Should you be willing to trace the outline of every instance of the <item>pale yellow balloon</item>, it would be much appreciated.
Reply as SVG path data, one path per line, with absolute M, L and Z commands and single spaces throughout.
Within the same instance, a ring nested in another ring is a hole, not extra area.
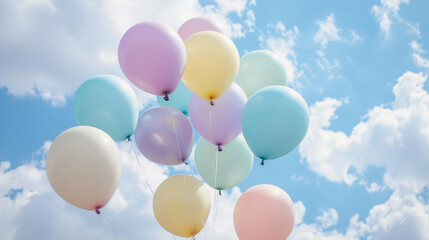
M 187 53 L 187 61 L 182 81 L 192 92 L 205 99 L 215 99 L 220 97 L 228 88 L 234 80 L 237 74 L 239 66 L 239 55 L 236 47 L 232 41 L 223 34 L 211 31 L 205 31 L 194 34 L 185 41 L 185 45 Z
M 166 230 L 176 235 L 189 238 L 199 233 L 203 228 L 210 212 L 210 197 L 208 191 L 198 179 L 188 175 L 175 175 L 165 180 L 157 189 L 154 195 L 153 204 L 153 208 L 155 216 L 159 224 Z

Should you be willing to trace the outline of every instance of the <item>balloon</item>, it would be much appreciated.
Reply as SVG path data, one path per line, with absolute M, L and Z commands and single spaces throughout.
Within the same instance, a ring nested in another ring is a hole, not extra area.
M 199 17 L 192 18 L 187 21 L 179 28 L 178 33 L 184 42 L 188 37 L 189 37 L 194 34 L 203 31 L 213 31 L 221 33 L 223 33 L 223 32 L 221 28 L 217 23 L 206 17 L 201 16 Z
M 227 90 L 234 80 L 238 70 L 239 64 L 239 55 L 236 47 L 232 41 L 223 34 L 211 31 L 205 31 L 194 34 L 185 41 L 185 45 L 187 54 L 187 61 L 185 70 L 183 76 L 183 82 L 192 92 L 205 99 L 217 99 Z
M 121 154 L 116 144 L 110 136 L 101 130 L 90 126 L 78 126 L 67 130 L 62 133 L 54 140 L 49 149 L 46 162 L 46 171 L 49 182 L 58 195 L 66 201 L 80 208 L 88 210 L 97 210 L 105 206 L 109 201 L 113 195 L 118 185 L 122 171 Z
M 76 118 L 80 125 L 89 125 L 100 129 L 106 132 L 116 141 L 121 141 L 130 137 L 134 132 L 137 123 L 139 112 L 137 97 L 132 88 L 124 81 L 118 77 L 110 75 L 98 75 L 84 82 L 78 89 L 74 98 L 74 113 Z
M 280 188 L 269 184 L 263 184 L 252 187 L 242 194 L 236 204 L 233 217 L 235 230 L 240 240 L 259 240 L 263 239 L 276 240 L 286 240 L 292 231 L 294 224 L 294 208 L 292 200 L 287 193 Z
M 294 90 L 285 86 L 269 86 L 255 93 L 248 101 L 243 112 L 242 125 L 243 134 L 249 146 L 258 158 L 265 160 L 278 158 L 292 151 L 304 138 L 308 129 L 309 121 L 309 112 L 307 104 L 301 95 Z
M 215 145 L 226 145 L 241 133 L 241 123 L 242 115 L 247 99 L 245 94 L 241 88 L 236 84 L 233 83 L 221 97 L 215 100 L 213 106 L 207 101 L 194 94 L 192 95 L 189 106 L 189 113 L 192 124 L 200 135 Z
M 183 114 L 188 115 L 189 113 L 188 107 L 192 93 L 181 81 L 178 86 L 174 92 L 170 95 L 169 96 L 169 101 L 167 101 L 162 97 L 161 96 L 157 96 L 157 100 L 160 105 L 169 106 L 170 106 L 182 112 Z
M 242 135 L 240 135 L 227 145 L 223 147 L 223 151 L 219 153 L 215 147 L 204 139 L 200 137 L 195 149 L 195 163 L 198 171 L 202 178 L 212 187 L 218 190 L 223 190 L 231 188 L 241 183 L 250 174 L 253 164 L 253 154 L 247 145 Z M 215 160 L 216 154 L 218 154 L 217 174 L 215 174 L 216 169 Z
M 166 179 L 157 189 L 154 195 L 153 206 L 154 214 L 159 224 L 166 230 L 176 235 L 188 238 L 197 234 L 203 229 L 208 217 L 210 209 L 210 197 L 208 191 L 199 180 L 191 176 L 185 175 L 176 175 Z
M 193 136 L 192 127 L 189 121 L 183 113 L 171 107 L 165 106 L 157 106 L 146 111 L 140 116 L 134 136 L 135 136 L 135 141 L 141 153 L 148 159 L 156 163 L 168 165 L 177 165 L 182 163 L 190 157 L 193 145 Z
M 281 85 L 285 86 L 287 79 L 286 70 L 284 66 L 281 62 L 279 58 L 271 52 L 266 50 L 256 50 L 258 51 L 253 51 L 243 56 L 240 61 L 240 65 L 238 73 L 235 82 L 243 89 L 249 99 L 255 92 L 265 87 L 272 85 Z
M 118 58 L 121 69 L 130 81 L 139 88 L 149 93 L 162 96 L 172 93 L 176 88 L 182 76 L 186 62 L 186 50 L 183 42 L 178 34 L 170 28 L 159 23 L 151 22 L 144 22 L 133 26 L 126 32 L 120 41 L 118 51 Z

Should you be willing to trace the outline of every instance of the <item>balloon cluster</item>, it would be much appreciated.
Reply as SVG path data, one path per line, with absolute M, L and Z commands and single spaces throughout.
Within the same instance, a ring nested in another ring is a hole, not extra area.
M 216 23 L 206 17 L 196 17 L 185 22 L 177 32 L 162 24 L 153 22 L 144 22 L 131 27 L 123 36 L 119 44 L 118 53 L 119 64 L 124 74 L 135 86 L 148 93 L 155 94 L 160 105 L 147 110 L 139 117 L 137 98 L 132 88 L 120 78 L 109 75 L 96 76 L 83 83 L 76 92 L 74 100 L 74 113 L 80 125 L 65 131 L 56 138 L 49 149 L 46 165 L 47 176 L 54 190 L 66 201 L 78 207 L 97 212 L 107 204 L 117 188 L 121 174 L 121 156 L 115 141 L 131 140 L 133 135 L 139 150 L 149 160 L 159 164 L 170 165 L 186 164 L 193 147 L 193 127 L 201 136 L 195 147 L 195 162 L 198 172 L 208 185 L 217 190 L 229 189 L 241 183 L 251 172 L 254 155 L 263 161 L 278 158 L 287 154 L 297 147 L 306 134 L 309 122 L 309 114 L 307 104 L 300 94 L 286 86 L 286 71 L 280 60 L 271 52 L 264 50 L 253 51 L 240 58 L 236 47 Z M 234 211 L 234 225 L 240 240 L 261 239 L 279 240 L 288 238 L 294 223 L 294 213 L 292 201 L 286 191 L 271 185 L 257 185 L 248 190 L 239 198 Z M 210 209 L 210 199 L 207 189 L 198 179 L 188 175 L 174 175 L 165 180 L 154 193 L 153 208 L 155 217 L 162 227 L 173 234 L 185 237 L 192 237 L 202 230 L 208 217 Z

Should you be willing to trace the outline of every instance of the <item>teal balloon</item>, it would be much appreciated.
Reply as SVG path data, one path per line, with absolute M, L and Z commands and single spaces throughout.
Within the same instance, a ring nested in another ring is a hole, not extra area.
M 228 144 L 222 147 L 222 151 L 219 153 L 217 146 L 213 145 L 203 138 L 200 138 L 196 145 L 195 154 L 195 164 L 200 175 L 205 181 L 208 184 L 213 188 L 219 190 L 223 190 L 231 188 L 239 184 L 247 178 L 253 166 L 253 153 L 245 142 L 244 138 L 241 134 Z M 216 154 L 218 154 L 217 175 L 215 173 L 216 165 Z M 215 186 L 215 175 L 217 176 Z
M 169 101 L 164 100 L 164 96 L 157 96 L 157 100 L 160 105 L 169 106 L 175 108 L 183 113 L 187 116 L 189 116 L 189 110 L 188 108 L 191 96 L 192 96 L 192 92 L 180 81 L 178 86 L 173 93 L 169 95 Z
M 309 112 L 307 104 L 302 96 L 294 90 L 285 86 L 269 86 L 255 93 L 248 101 L 243 112 L 242 123 L 242 131 L 247 143 L 255 155 L 261 159 L 266 160 L 278 158 L 287 154 L 297 147 L 306 135 L 309 124 Z
M 249 98 L 257 91 L 265 87 L 273 85 L 281 85 L 286 86 L 287 81 L 287 77 L 286 70 L 284 66 L 278 57 L 271 52 L 266 50 L 256 50 L 258 51 L 253 51 L 243 56 L 240 60 L 240 65 L 238 73 L 236 77 L 235 81 L 245 92 L 247 97 Z
M 74 113 L 76 118 L 80 125 L 92 126 L 101 129 L 111 136 L 116 141 L 121 141 L 127 139 L 133 134 L 137 124 L 139 112 L 137 97 L 130 85 L 120 78 L 112 75 L 98 75 L 86 81 L 80 86 L 75 94 L 74 101 Z

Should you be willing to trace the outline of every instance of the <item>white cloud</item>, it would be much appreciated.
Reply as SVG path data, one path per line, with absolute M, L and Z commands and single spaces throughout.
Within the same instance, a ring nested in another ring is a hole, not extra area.
M 295 80 L 303 73 L 297 70 L 297 64 L 296 55 L 294 49 L 293 49 L 299 36 L 299 31 L 297 25 L 290 29 L 287 29 L 282 22 L 278 22 L 274 25 L 268 25 L 268 29 L 264 34 L 264 32 L 259 36 L 260 46 L 267 49 L 271 51 L 278 56 L 281 60 L 286 69 L 287 75 L 287 79 L 289 84 L 296 84 Z
M 413 51 L 412 55 L 413 59 L 417 66 L 425 68 L 429 68 L 429 59 L 427 59 L 422 56 L 425 52 L 422 48 L 422 47 L 417 41 L 413 41 L 409 44 Z
M 144 21 L 158 21 L 177 29 L 188 19 L 200 15 L 204 15 L 212 18 L 221 25 L 228 36 L 233 37 L 243 37 L 255 21 L 254 14 L 247 11 L 248 7 L 246 0 L 231 1 L 218 1 L 219 6 L 211 5 L 202 6 L 197 0 L 181 1 L 153 1 L 147 0 L 141 1 L 95 0 L 81 1 L 35 0 L 19 1 L 7 0 L 0 2 L 0 65 L 0 71 L 3 75 L 0 81 L 0 87 L 6 87 L 9 94 L 16 96 L 32 96 L 40 98 L 56 106 L 63 106 L 82 82 L 91 77 L 102 73 L 113 74 L 124 77 L 119 67 L 116 55 L 118 44 L 123 33 L 134 24 Z M 143 105 L 155 100 L 153 96 L 135 88 L 140 101 Z M 246 16 L 238 21 L 233 21 L 225 15 L 231 12 L 241 13 L 246 10 Z
M 320 20 L 317 20 L 316 23 L 317 24 L 319 28 L 317 32 L 313 37 L 314 42 L 319 43 L 321 44 L 324 49 L 330 41 L 341 41 L 342 38 L 339 35 L 340 29 L 336 27 L 335 22 L 335 17 L 333 13 L 329 14 L 324 21 Z
M 380 28 L 387 37 L 390 33 L 392 23 L 392 19 L 397 19 L 400 21 L 402 21 L 398 14 L 400 7 L 402 3 L 409 5 L 409 0 L 381 0 L 381 6 L 375 5 L 374 4 L 371 10 L 371 11 L 379 24 Z
M 239 16 L 241 16 L 243 11 L 246 7 L 247 3 L 247 0 L 215 0 L 215 1 L 219 8 L 219 10 L 222 14 L 226 15 L 232 12 L 236 13 Z
M 427 79 L 427 75 L 406 72 L 399 79 L 393 90 L 396 99 L 389 105 L 376 106 L 369 110 L 364 119 L 354 127 L 349 136 L 340 131 L 328 130 L 332 120 L 336 118 L 335 111 L 341 105 L 341 101 L 328 98 L 311 106 L 310 110 L 311 114 L 310 126 L 308 134 L 301 145 L 300 150 L 301 155 L 306 161 L 310 169 L 332 181 L 341 182 L 352 184 L 357 177 L 365 173 L 368 166 L 374 166 L 384 168 L 392 180 L 388 183 L 391 188 L 396 184 L 411 184 L 417 191 L 424 186 L 429 186 L 429 178 L 423 169 L 429 169 L 429 156 L 427 152 L 429 145 L 429 95 L 423 88 L 423 84 Z
M 333 208 L 329 208 L 327 211 L 323 211 L 322 215 L 317 217 L 316 216 L 316 220 L 320 222 L 320 225 L 324 228 L 328 228 L 334 226 L 338 224 L 338 215 L 337 211 Z

